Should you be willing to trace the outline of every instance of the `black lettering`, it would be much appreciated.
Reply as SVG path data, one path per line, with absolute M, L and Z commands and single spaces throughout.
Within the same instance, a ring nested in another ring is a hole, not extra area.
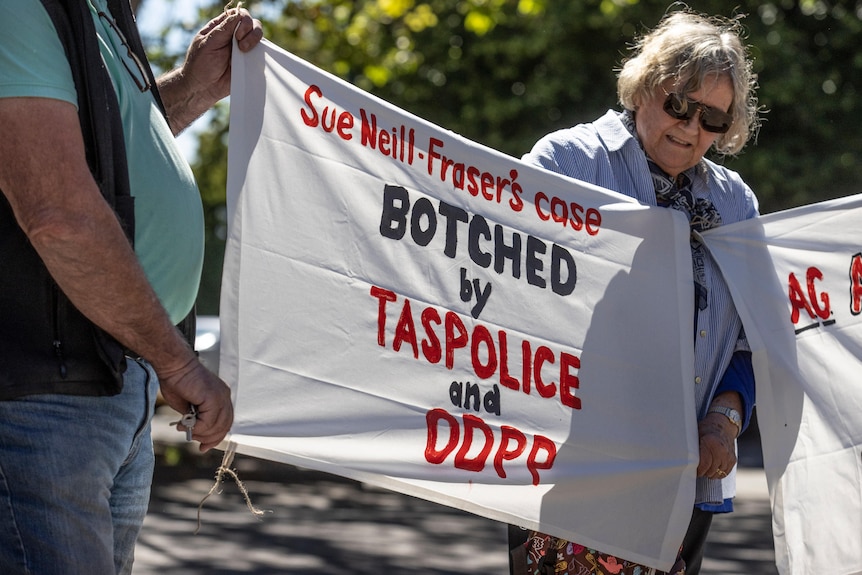
M 491 263 L 491 254 L 482 251 L 479 240 L 482 237 L 489 241 L 491 238 L 491 233 L 487 222 L 484 217 L 475 214 L 470 221 L 469 226 L 468 249 L 471 260 L 478 265 L 484 268 L 488 268 Z
M 546 288 L 546 282 L 544 278 L 539 275 L 544 269 L 544 262 L 537 254 L 545 254 L 547 249 L 546 244 L 530 234 L 527 238 L 526 256 L 526 279 L 529 284 L 542 288 Z
M 430 243 L 436 233 L 437 225 L 436 212 L 431 201 L 424 197 L 414 201 L 411 219 L 411 234 L 415 244 L 425 247 Z M 427 227 L 423 229 L 422 224 L 423 216 L 427 223 Z
M 553 244 L 551 258 L 551 281 L 552 291 L 557 294 L 563 296 L 569 295 L 574 291 L 577 281 L 577 266 L 570 252 L 557 244 Z M 565 274 L 565 280 L 563 280 L 563 269 L 564 265 L 566 269 Z
M 478 412 L 481 406 L 480 393 L 479 385 L 468 382 L 467 381 L 464 396 L 463 409 L 472 409 Z
M 512 261 L 512 276 L 517 279 L 521 277 L 521 271 L 520 267 L 521 259 L 521 236 L 515 232 L 512 236 L 512 246 L 506 245 L 503 235 L 503 227 L 499 224 L 495 226 L 495 254 L 494 269 L 499 274 L 503 274 L 505 267 L 505 260 L 508 259 Z
M 441 201 L 437 211 L 446 219 L 446 239 L 444 249 L 444 253 L 447 257 L 456 258 L 458 238 L 458 222 L 468 223 L 468 213 L 464 209 L 456 207 Z
M 399 240 L 403 238 L 406 232 L 406 217 L 410 208 L 409 193 L 404 187 L 398 186 L 386 185 L 384 189 L 383 206 L 380 225 L 380 232 L 382 236 L 392 239 Z

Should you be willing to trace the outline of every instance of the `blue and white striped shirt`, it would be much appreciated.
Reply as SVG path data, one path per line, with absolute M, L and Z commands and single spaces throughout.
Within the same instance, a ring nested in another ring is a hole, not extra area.
M 621 113 L 610 110 L 595 122 L 557 131 L 543 137 L 523 159 L 529 163 L 633 197 L 645 205 L 657 206 L 655 190 L 645 154 L 638 141 L 623 124 Z M 705 280 L 708 291 L 708 306 L 698 314 L 694 334 L 695 395 L 698 421 L 704 417 L 735 351 L 748 349 L 742 330 L 742 325 L 724 280 L 715 261 L 707 254 L 705 262 Z M 754 194 L 737 173 L 704 159 L 692 171 L 693 180 L 691 190 L 695 199 L 702 198 L 710 200 L 719 212 L 723 225 L 758 216 L 758 204 Z M 735 475 L 731 475 L 722 481 L 698 478 L 696 503 L 720 503 L 735 494 Z M 754 392 L 752 388 L 748 396 L 753 398 Z

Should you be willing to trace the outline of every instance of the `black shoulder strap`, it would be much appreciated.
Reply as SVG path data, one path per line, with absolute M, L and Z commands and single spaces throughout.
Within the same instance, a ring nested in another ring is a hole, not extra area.
M 131 244 L 134 239 L 134 209 L 130 189 L 122 122 L 117 99 L 107 70 L 102 59 L 92 17 L 86 2 L 79 0 L 41 0 L 52 20 L 62 43 L 71 69 L 77 92 L 79 119 L 89 167 L 104 197 L 116 212 Z
M 108 0 L 108 7 L 132 50 L 138 57 L 149 80 L 153 97 L 163 115 L 167 119 L 166 109 L 161 98 L 157 83 L 147 57 L 129 0 Z M 196 323 L 196 310 L 193 305 L 192 311 L 176 326 L 184 336 L 192 349 L 195 349 Z
M 103 195 L 116 212 L 130 243 L 134 244 L 134 199 L 131 195 L 122 120 L 116 95 L 108 72 L 102 59 L 92 17 L 86 2 L 82 0 L 41 0 L 54 24 L 69 61 L 77 91 L 80 124 L 86 149 L 89 167 Z M 162 113 L 166 114 L 151 67 L 148 62 L 129 0 L 108 0 L 108 8 L 131 49 L 139 59 L 148 77 L 153 96 Z M 194 349 L 195 312 L 194 308 L 178 327 Z
M 143 66 L 144 70 L 148 77 L 154 99 L 162 112 L 166 117 L 166 111 L 160 95 L 154 75 L 148 60 L 146 54 L 129 0 L 108 0 L 108 6 L 117 23 L 118 26 L 124 34 L 131 49 L 136 55 Z

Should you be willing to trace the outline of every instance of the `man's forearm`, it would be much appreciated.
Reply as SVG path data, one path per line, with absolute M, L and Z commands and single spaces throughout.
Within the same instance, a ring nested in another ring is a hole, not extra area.
M 58 285 L 83 314 L 126 346 L 147 357 L 157 369 L 169 370 L 195 356 L 176 330 L 151 287 L 113 211 L 104 200 L 88 168 L 75 109 L 71 104 L 47 99 L 23 98 L 0 100 L 0 124 L 5 126 L 0 135 L 0 155 L 6 159 L 0 165 L 0 186 L 10 203 L 18 222 Z
M 184 77 L 182 69 L 178 68 L 159 77 L 157 83 L 161 97 L 166 109 L 166 113 L 171 131 L 175 136 L 179 134 L 214 105 L 217 100 L 214 100 L 205 93 L 190 89 L 189 84 Z
M 28 236 L 54 279 L 73 304 L 94 323 L 109 333 L 124 345 L 147 358 L 157 371 L 177 369 L 194 358 L 194 354 L 173 326 L 168 315 L 150 285 L 115 216 L 103 201 L 86 214 L 64 214 L 31 226 Z
M 157 82 L 168 116 L 170 126 L 174 134 L 178 134 L 230 92 L 232 51 L 235 38 L 240 51 L 246 52 L 257 46 L 262 37 L 261 23 L 253 19 L 245 9 L 232 8 L 226 10 L 212 20 L 196 34 L 190 45 L 181 67 L 160 77 Z

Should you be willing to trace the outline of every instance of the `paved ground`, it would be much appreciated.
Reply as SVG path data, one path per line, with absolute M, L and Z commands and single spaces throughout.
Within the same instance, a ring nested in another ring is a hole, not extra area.
M 452 575 L 456 574 L 507 575 L 506 528 L 499 523 L 433 503 L 368 486 L 342 478 L 238 455 L 234 463 L 256 506 L 269 511 L 261 520 L 251 516 L 237 487 L 231 483 L 207 500 L 201 513 L 202 527 L 196 536 L 198 504 L 211 487 L 222 454 L 194 455 L 185 444 L 172 444 L 173 434 L 156 436 L 159 459 L 149 513 L 137 548 L 134 575 L 217 575 L 240 574 L 269 575 Z M 708 546 L 703 575 L 733 574 L 776 575 L 765 479 L 754 454 L 741 462 L 755 465 L 741 469 L 736 513 L 716 518 Z

